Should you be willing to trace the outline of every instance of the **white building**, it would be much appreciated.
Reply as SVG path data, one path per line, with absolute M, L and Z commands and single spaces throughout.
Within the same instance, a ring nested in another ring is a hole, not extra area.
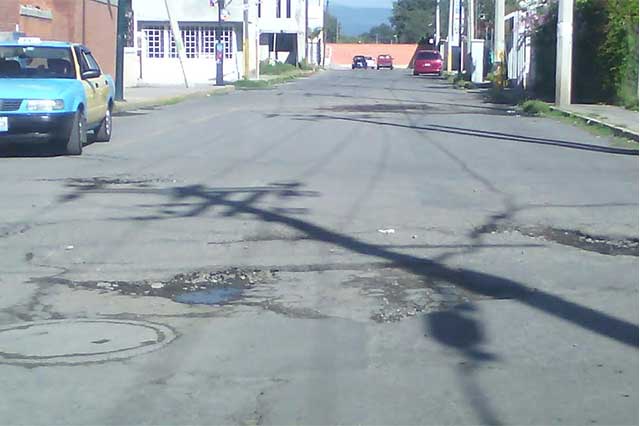
M 126 48 L 125 63 L 125 79 L 127 86 L 144 85 L 172 85 L 184 83 L 185 75 L 190 84 L 210 84 L 216 80 L 215 44 L 220 33 L 224 47 L 224 81 L 234 81 L 244 77 L 246 68 L 250 77 L 255 76 L 261 60 L 269 59 L 294 64 L 300 63 L 307 56 L 312 63 L 321 63 L 324 0 L 226 0 L 222 22 L 218 22 L 217 0 L 166 0 L 172 20 L 178 22 L 185 53 L 182 64 L 175 43 L 165 0 L 132 0 L 135 40 L 134 47 Z M 248 13 L 246 41 L 244 37 L 244 17 L 245 3 Z M 309 36 L 310 42 L 305 44 L 305 34 Z M 305 24 L 308 20 L 309 27 L 305 32 Z M 245 65 L 245 53 L 248 59 Z
M 258 26 L 260 41 L 259 60 L 273 60 L 293 64 L 300 63 L 306 57 L 310 63 L 321 64 L 321 49 L 323 36 L 325 0 L 261 0 L 257 6 Z M 309 38 L 309 42 L 305 44 L 305 37 Z

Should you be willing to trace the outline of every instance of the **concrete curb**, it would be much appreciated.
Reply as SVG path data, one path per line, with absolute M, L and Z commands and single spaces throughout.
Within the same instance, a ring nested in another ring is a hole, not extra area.
M 199 97 L 212 96 L 231 93 L 236 90 L 233 85 L 228 85 L 221 88 L 211 88 L 169 96 L 156 97 L 149 99 L 130 101 L 115 101 L 114 113 L 119 113 L 147 107 L 151 107 L 176 104 L 184 101 L 190 98 L 195 98 Z
M 238 82 L 248 81 L 249 82 L 260 82 L 265 84 L 261 86 L 247 87 L 243 87 L 242 83 L 237 86 L 236 90 L 259 90 L 270 89 L 282 84 L 297 80 L 297 79 L 310 77 L 320 72 L 318 71 L 306 70 L 308 71 L 302 71 L 291 74 L 269 75 L 263 75 L 260 79 L 244 80 L 238 80 Z
M 579 118 L 586 121 L 587 124 L 594 123 L 604 126 L 614 131 L 615 135 L 621 136 L 632 139 L 638 141 L 640 136 L 639 134 L 629 129 L 623 128 L 603 121 L 598 119 L 581 114 L 573 112 L 551 105 L 550 104 L 550 109 L 561 113 L 567 116 Z

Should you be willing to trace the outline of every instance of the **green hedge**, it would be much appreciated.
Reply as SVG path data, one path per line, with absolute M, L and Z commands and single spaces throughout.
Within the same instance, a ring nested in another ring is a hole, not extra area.
M 573 101 L 590 103 L 601 102 L 615 103 L 634 109 L 638 109 L 638 0 L 577 0 L 574 17 L 573 82 Z M 536 96 L 547 99 L 553 99 L 555 88 L 555 68 L 557 16 L 557 2 L 549 10 L 545 24 L 538 27 L 533 37 L 533 43 L 535 50 L 535 86 Z
M 289 73 L 298 69 L 293 65 L 284 63 L 276 62 L 274 64 L 270 64 L 269 61 L 261 61 L 260 64 L 260 74 L 265 75 L 280 75 Z

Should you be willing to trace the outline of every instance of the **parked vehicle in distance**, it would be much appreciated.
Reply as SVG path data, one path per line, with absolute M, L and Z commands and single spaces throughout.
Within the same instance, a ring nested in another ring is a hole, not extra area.
M 365 57 L 361 55 L 353 56 L 352 69 L 367 69 L 367 62 Z
M 368 57 L 365 57 L 367 65 L 367 67 L 372 69 L 376 68 L 376 62 L 374 58 L 370 56 L 366 56 Z
M 91 51 L 82 45 L 65 42 L 42 41 L 36 38 L 19 38 L 21 39 L 0 42 L 0 140 L 17 141 L 29 141 L 44 139 L 54 144 L 57 150 L 69 155 L 80 155 L 87 140 L 87 131 L 93 131 L 94 141 L 110 141 L 112 129 L 112 114 L 114 102 L 114 82 L 110 75 L 103 74 Z
M 416 52 L 416 58 L 414 64 L 414 68 L 413 75 L 416 76 L 422 74 L 433 74 L 442 75 L 443 62 L 440 54 L 438 51 L 423 50 Z
M 382 54 L 378 56 L 377 61 L 377 69 L 384 68 L 388 68 L 393 71 L 393 58 L 388 54 Z

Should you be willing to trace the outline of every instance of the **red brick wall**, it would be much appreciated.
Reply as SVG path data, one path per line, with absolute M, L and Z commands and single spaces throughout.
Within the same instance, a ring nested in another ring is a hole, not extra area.
M 18 0 L 0 0 L 0 31 L 7 31 L 11 32 L 15 30 L 15 27 L 18 22 L 18 18 L 19 8 Z
M 117 7 L 94 0 L 0 0 L 0 31 L 14 31 L 16 23 L 20 25 L 20 30 L 28 36 L 39 37 L 46 40 L 57 40 L 83 43 L 91 49 L 104 71 L 113 75 L 115 68 L 115 57 L 117 14 Z M 53 11 L 53 20 L 43 19 L 19 15 L 19 4 L 38 6 L 42 9 Z
M 85 45 L 89 47 L 104 71 L 113 75 L 115 71 L 115 59 L 118 9 L 114 6 L 109 7 L 108 5 L 91 0 L 87 0 L 86 5 Z

